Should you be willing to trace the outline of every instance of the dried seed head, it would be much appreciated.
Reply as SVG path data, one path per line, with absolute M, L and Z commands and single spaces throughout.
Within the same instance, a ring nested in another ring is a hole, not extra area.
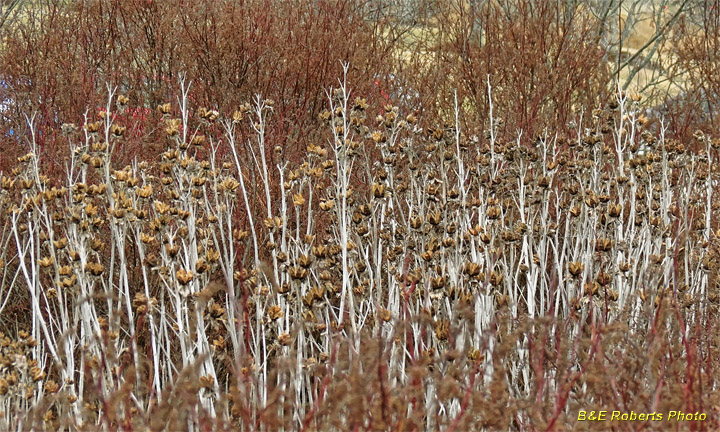
M 499 218 L 501 214 L 501 208 L 498 206 L 489 206 L 486 212 L 486 215 L 489 219 L 494 220 Z
M 101 127 L 101 123 L 99 122 L 93 122 L 91 123 L 87 123 L 84 128 L 89 134 L 93 135 L 97 133 L 100 129 Z
M 111 133 L 113 137 L 117 138 L 122 137 L 125 132 L 126 128 L 124 127 L 113 124 L 110 129 L 110 133 Z
M 571 275 L 575 277 L 579 277 L 581 273 L 582 273 L 584 269 L 584 265 L 580 262 L 570 262 L 568 265 L 568 269 Z
M 162 114 L 164 116 L 169 116 L 171 111 L 171 105 L 170 103 L 167 103 L 159 105 L 157 107 L 158 112 Z
M 284 315 L 283 309 L 276 305 L 272 305 L 268 310 L 268 316 L 269 316 L 271 320 L 276 320 L 283 317 Z
M 278 343 L 283 346 L 289 346 L 292 342 L 292 336 L 288 333 L 281 333 L 278 337 Z
M 192 281 L 194 277 L 193 272 L 188 270 L 182 269 L 181 269 L 176 272 L 176 277 L 178 281 L 181 285 L 186 285 Z
M 292 279 L 296 280 L 300 280 L 305 278 L 308 274 L 308 270 L 304 268 L 297 266 L 292 266 L 288 271 L 288 273 Z
M 489 280 L 491 284 L 493 287 L 497 287 L 503 282 L 504 276 L 502 273 L 491 271 Z

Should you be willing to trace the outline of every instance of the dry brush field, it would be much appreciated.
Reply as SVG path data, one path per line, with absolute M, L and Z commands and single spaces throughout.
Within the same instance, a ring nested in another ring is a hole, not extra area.
M 113 156 L 122 150 L 126 129 L 113 123 L 118 111 L 128 109 L 126 97 L 110 93 L 106 107 L 81 125 L 63 125 L 69 152 L 64 179 L 56 183 L 41 171 L 41 156 L 33 147 L 2 180 L 2 279 L 3 325 L 0 387 L 4 428 L 168 430 L 342 429 L 463 430 L 604 428 L 608 425 L 576 422 L 579 410 L 704 413 L 707 420 L 680 426 L 707 430 L 717 426 L 717 385 L 718 233 L 715 193 L 719 140 L 698 133 L 694 142 L 683 143 L 665 137 L 663 128 L 652 129 L 637 108 L 639 96 L 621 94 L 606 107 L 587 113 L 571 137 L 548 131 L 529 147 L 497 140 L 494 130 L 503 120 L 492 112 L 485 136 L 469 136 L 453 122 L 431 128 L 393 106 L 371 107 L 344 82 L 328 91 L 328 107 L 318 115 L 327 125 L 326 139 L 308 147 L 300 162 L 270 165 L 263 130 L 275 102 L 259 98 L 229 114 L 187 105 L 187 82 L 176 103 L 159 106 L 167 147 L 158 160 L 116 167 Z M 22 325 L 7 322 L 11 312 Z M 240 142 L 241 128 L 251 137 Z

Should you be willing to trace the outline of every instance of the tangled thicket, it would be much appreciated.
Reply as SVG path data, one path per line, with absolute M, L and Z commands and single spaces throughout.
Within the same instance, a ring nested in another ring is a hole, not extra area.
M 351 62 L 354 87 L 371 103 L 385 99 L 417 109 L 419 118 L 452 111 L 452 94 L 456 89 L 465 111 L 460 123 L 467 131 L 486 120 L 488 104 L 484 77 L 492 76 L 496 107 L 508 122 L 497 132 L 510 140 L 518 127 L 525 132 L 523 145 L 549 124 L 568 135 L 572 130 L 567 126 L 578 106 L 594 107 L 611 101 L 619 74 L 650 76 L 640 88 L 653 106 L 664 103 L 667 96 L 684 96 L 667 105 L 671 137 L 686 139 L 698 128 L 717 134 L 711 109 L 718 101 L 716 80 L 719 10 L 710 0 L 656 1 L 571 0 L 560 3 L 538 0 L 371 0 L 151 0 L 7 0 L 0 3 L 0 135 L 24 134 L 22 114 L 37 110 L 38 146 L 53 161 L 66 155 L 55 144 L 62 123 L 79 123 L 86 107 L 97 109 L 104 104 L 104 82 L 111 82 L 132 100 L 136 109 L 119 116 L 116 122 L 128 128 L 128 151 L 116 157 L 128 160 L 139 150 L 154 155 L 162 151 L 157 130 L 142 127 L 157 116 L 151 109 L 178 93 L 174 73 L 184 70 L 195 85 L 188 96 L 194 106 L 215 106 L 220 112 L 230 112 L 259 93 L 277 102 L 266 129 L 268 142 L 298 153 L 318 138 L 319 124 L 314 116 L 324 104 L 324 90 L 341 74 L 338 58 Z M 641 24 L 653 28 L 644 47 L 631 44 L 632 31 L 620 31 L 621 22 L 626 28 Z M 19 154 L 11 147 L 0 153 L 0 169 L 8 169 Z M 6 23 L 8 4 L 16 4 L 14 22 Z
M 325 139 L 309 145 L 300 159 L 282 158 L 283 146 L 267 147 L 264 130 L 275 102 L 260 97 L 230 113 L 190 105 L 184 80 L 176 103 L 159 105 L 165 150 L 159 160 L 115 166 L 128 132 L 114 120 L 131 109 L 125 96 L 109 92 L 107 105 L 80 125 L 61 126 L 69 151 L 62 179 L 45 176 L 30 117 L 29 151 L 1 180 L 2 225 L 0 398 L 3 428 L 241 430 L 308 429 L 431 430 L 608 428 L 608 423 L 576 423 L 578 410 L 664 411 L 706 412 L 708 420 L 685 427 L 711 429 L 718 426 L 717 335 L 719 238 L 716 193 L 720 141 L 698 132 L 691 143 L 666 138 L 663 124 L 642 114 L 639 96 L 620 93 L 608 106 L 579 115 L 572 136 L 548 131 L 533 137 L 529 146 L 495 136 L 504 121 L 493 112 L 491 82 L 487 83 L 490 116 L 479 137 L 458 128 L 461 107 L 442 125 L 426 125 L 394 106 L 373 107 L 351 91 L 345 78 L 327 92 L 327 108 L 317 115 L 326 126 Z M 269 151 L 283 162 L 271 166 Z

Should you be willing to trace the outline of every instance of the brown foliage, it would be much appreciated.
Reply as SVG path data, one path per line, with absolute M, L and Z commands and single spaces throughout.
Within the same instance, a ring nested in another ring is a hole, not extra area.
M 382 23 L 364 20 L 363 2 L 352 0 L 322 0 L 314 2 L 253 0 L 236 1 L 88 0 L 67 3 L 54 0 L 46 0 L 37 7 L 27 8 L 27 17 L 5 31 L 5 47 L 0 53 L 0 75 L 9 86 L 2 90 L 2 99 L 16 101 L 4 115 L 3 132 L 13 128 L 16 134 L 24 135 L 22 114 L 39 110 L 38 125 L 42 130 L 56 130 L 62 122 L 81 123 L 86 106 L 92 111 L 102 107 L 106 84 L 117 85 L 121 94 L 127 93 L 133 105 L 142 108 L 127 117 L 127 126 L 140 132 L 136 149 L 151 146 L 158 136 L 150 132 L 156 127 L 152 121 L 147 126 L 145 116 L 157 118 L 157 114 L 150 113 L 158 104 L 175 101 L 178 70 L 192 81 L 191 100 L 198 106 L 214 103 L 213 108 L 229 113 L 258 94 L 275 101 L 273 121 L 269 131 L 271 137 L 293 151 L 303 147 L 312 138 L 308 131 L 316 113 L 326 100 L 324 88 L 334 84 L 341 73 L 340 60 L 352 62 L 352 79 L 369 85 L 360 93 L 371 93 L 372 76 L 384 70 L 390 58 L 390 46 L 377 36 Z M 57 135 L 40 137 L 45 152 L 54 147 Z
M 686 71 L 687 92 L 668 102 L 665 107 L 672 122 L 672 131 L 679 138 L 688 138 L 699 128 L 711 133 L 716 134 L 720 132 L 720 125 L 717 119 L 717 106 L 720 95 L 720 82 L 718 49 L 720 49 L 720 15 L 716 2 L 706 2 L 696 9 L 696 18 L 681 20 L 677 25 L 675 41 L 677 61 L 680 69 Z
M 436 50 L 408 60 L 390 74 L 392 44 L 376 36 L 385 23 L 366 21 L 361 1 L 197 2 L 90 0 L 63 5 L 51 0 L 8 34 L 0 72 L 12 85 L 4 95 L 16 101 L 6 120 L 15 122 L 39 100 L 38 148 L 12 162 L 16 168 L 0 184 L 1 293 L 10 299 L 2 314 L 0 341 L 0 394 L 5 393 L 11 425 L 27 417 L 27 428 L 181 429 L 192 423 L 200 430 L 354 429 L 377 430 L 559 430 L 625 427 L 629 424 L 576 422 L 579 410 L 704 412 L 708 422 L 680 426 L 703 430 L 718 427 L 717 358 L 719 232 L 710 186 L 718 179 L 718 142 L 699 135 L 703 152 L 661 136 L 634 115 L 642 109 L 634 97 L 591 111 L 579 125 L 581 137 L 533 140 L 527 148 L 472 135 L 488 113 L 487 76 L 493 88 L 494 115 L 505 118 L 505 131 L 533 138 L 546 127 L 554 132 L 573 118 L 576 103 L 588 111 L 604 98 L 607 73 L 591 19 L 578 10 L 559 11 L 545 3 L 495 2 L 478 9 L 438 8 Z M 361 97 L 399 98 L 412 109 L 440 108 L 443 124 L 388 104 L 374 111 L 364 99 L 333 94 L 329 111 L 324 88 L 340 76 L 338 57 L 352 61 L 351 79 Z M 273 111 L 265 141 L 247 106 L 232 114 L 258 92 L 264 95 L 254 114 Z M 178 69 L 193 80 L 187 110 L 175 106 Z M 447 122 L 452 88 L 458 86 L 466 126 Z M 75 163 L 67 178 L 40 164 L 60 153 Z M 106 79 L 131 98 L 110 97 L 112 115 L 102 116 Z M 61 134 L 66 121 L 78 122 L 87 132 Z M 259 143 L 279 150 L 258 164 Z M 286 157 L 282 183 L 272 157 Z M 147 160 L 123 169 L 134 153 Z M 46 348 L 68 341 L 59 356 Z M 709 54 L 688 44 L 688 56 Z M 355 167 L 344 185 L 342 167 Z M 72 151 L 55 147 L 72 138 Z M 397 25 L 389 38 L 399 38 L 404 30 Z M 84 106 L 95 110 L 83 121 Z
M 425 63 L 417 59 L 412 60 L 421 72 L 418 80 L 424 79 L 435 83 L 436 90 L 430 97 L 447 112 L 452 103 L 452 89 L 458 89 L 460 100 L 470 111 L 467 119 L 468 123 L 486 119 L 489 107 L 488 92 L 488 76 L 492 87 L 492 96 L 495 109 L 503 113 L 511 135 L 521 128 L 526 139 L 549 124 L 565 125 L 572 120 L 580 106 L 595 106 L 606 98 L 610 77 L 604 51 L 599 42 L 599 23 L 579 7 L 564 9 L 551 2 L 532 2 L 508 0 L 473 5 L 463 1 L 440 2 L 428 24 L 438 27 L 433 45 L 417 44 L 419 50 L 431 50 L 425 54 L 433 59 Z M 417 87 L 426 88 L 421 82 Z

